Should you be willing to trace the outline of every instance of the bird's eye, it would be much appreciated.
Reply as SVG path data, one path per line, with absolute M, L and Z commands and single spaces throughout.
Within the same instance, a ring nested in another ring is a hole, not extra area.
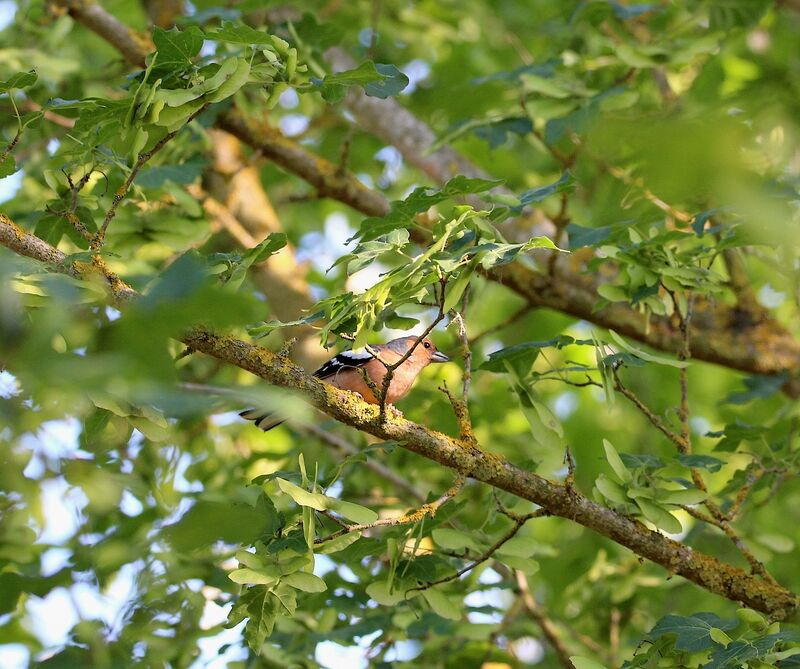
M 423 344 L 424 348 L 429 349 L 431 346 L 432 345 L 428 342 L 424 342 Z

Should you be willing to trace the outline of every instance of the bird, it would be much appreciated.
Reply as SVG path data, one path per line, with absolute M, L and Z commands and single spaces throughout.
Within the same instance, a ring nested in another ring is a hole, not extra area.
M 391 340 L 385 344 L 373 345 L 367 350 L 345 350 L 334 356 L 313 372 L 313 376 L 330 385 L 356 393 L 369 403 L 380 404 L 380 399 L 373 391 L 362 376 L 362 371 L 371 379 L 378 391 L 382 390 L 388 365 L 396 363 L 413 348 L 413 352 L 395 369 L 387 390 L 385 400 L 390 407 L 409 392 L 419 374 L 428 364 L 449 362 L 450 358 L 439 350 L 427 336 L 418 342 L 418 337 L 408 336 Z M 240 416 L 255 423 L 256 427 L 266 432 L 283 423 L 286 419 L 275 413 L 257 409 L 250 409 L 240 412 Z

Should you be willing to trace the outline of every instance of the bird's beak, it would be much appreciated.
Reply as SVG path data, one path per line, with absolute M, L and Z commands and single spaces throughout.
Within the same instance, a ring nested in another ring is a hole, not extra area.
M 437 350 L 431 357 L 431 362 L 438 363 L 442 363 L 450 361 L 449 357 L 443 353 Z

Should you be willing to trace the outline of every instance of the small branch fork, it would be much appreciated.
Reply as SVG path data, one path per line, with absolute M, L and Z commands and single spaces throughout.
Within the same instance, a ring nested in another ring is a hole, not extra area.
M 86 227 L 76 214 L 79 201 L 79 195 L 90 179 L 95 170 L 95 168 L 90 169 L 75 183 L 72 177 L 68 172 L 64 171 L 63 172 L 70 188 L 71 200 L 69 208 L 64 210 L 52 210 L 48 208 L 49 213 L 65 218 L 82 237 L 88 242 L 92 242 L 93 234 Z
M 442 506 L 460 492 L 466 483 L 466 477 L 460 474 L 453 485 L 440 497 L 432 502 L 423 505 L 419 508 L 396 518 L 381 519 L 372 523 L 351 525 L 346 523 L 336 515 L 326 511 L 320 512 L 325 516 L 340 525 L 342 529 L 328 536 L 315 539 L 315 544 L 326 542 L 352 532 L 369 530 L 377 527 L 392 526 L 416 523 L 426 517 L 433 517 Z
M 543 508 L 524 514 L 516 514 L 508 510 L 504 510 L 504 514 L 510 517 L 513 521 L 512 527 L 490 547 L 482 554 L 475 559 L 469 564 L 450 575 L 409 589 L 407 592 L 420 591 L 428 589 L 435 586 L 453 581 L 459 578 L 481 564 L 492 558 L 497 551 L 505 544 L 513 538 L 528 520 L 551 515 L 549 511 Z

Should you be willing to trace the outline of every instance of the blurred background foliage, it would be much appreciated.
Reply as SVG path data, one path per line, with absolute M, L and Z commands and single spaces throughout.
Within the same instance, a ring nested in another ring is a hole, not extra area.
M 337 98 L 324 53 L 336 45 L 356 60 L 395 65 L 399 73 L 373 77 L 437 136 L 509 189 L 474 227 L 524 241 L 532 235 L 512 214 L 519 197 L 557 222 L 556 244 L 597 254 L 585 270 L 605 278 L 596 309 L 620 302 L 658 317 L 701 297 L 768 313 L 793 334 L 798 326 L 797 212 L 800 12 L 796 3 L 759 0 L 622 2 L 601 0 L 324 1 L 295 3 L 205 0 L 173 4 L 106 0 L 103 9 L 142 34 L 167 13 L 162 49 L 196 29 L 205 40 L 176 91 L 225 56 L 268 62 L 257 42 L 214 40 L 212 33 L 249 26 L 284 38 L 307 71 L 256 78 L 189 124 L 143 168 L 108 229 L 102 257 L 145 298 L 121 311 L 108 305 L 103 285 L 56 274 L 2 249 L 0 265 L 0 665 L 54 667 L 563 666 L 538 617 L 551 621 L 568 652 L 614 668 L 635 656 L 659 659 L 638 645 L 663 616 L 715 612 L 709 626 L 731 632 L 737 606 L 645 562 L 614 543 L 563 519 L 536 518 L 521 529 L 515 554 L 487 561 L 436 596 L 397 601 L 367 589 L 390 573 L 425 582 L 454 571 L 503 535 L 510 523 L 498 508 L 527 513 L 532 506 L 472 482 L 431 519 L 379 530 L 313 562 L 328 589 L 295 588 L 296 613 L 272 615 L 273 631 L 223 627 L 243 588 L 229 579 L 244 546 L 303 554 L 300 522 L 313 514 L 273 479 L 308 485 L 297 458 L 332 498 L 353 502 L 388 519 L 443 495 L 454 474 L 391 443 L 381 443 L 309 411 L 289 393 L 270 389 L 239 369 L 185 351 L 175 337 L 197 322 L 245 336 L 261 323 L 302 318 L 315 302 L 365 290 L 399 262 L 398 250 L 420 252 L 407 238 L 378 261 L 348 242 L 365 218 L 212 127 L 232 104 L 338 166 L 390 200 L 405 200 L 419 186 L 440 186 L 356 120 Z M 557 311 L 530 307 L 522 297 L 476 273 L 470 276 L 464 317 L 474 356 L 470 406 L 479 444 L 547 478 L 565 479 L 564 445 L 572 449 L 577 487 L 589 495 L 600 475 L 615 476 L 605 438 L 640 484 L 692 488 L 688 464 L 632 404 L 595 385 L 573 386 L 588 375 L 602 385 L 595 355 L 626 352 L 604 329 Z M 0 1 L 0 106 L 3 143 L 11 142 L 24 121 L 18 143 L 0 162 L 2 213 L 82 261 L 88 243 L 60 212 L 69 208 L 93 234 L 142 148 L 124 126 L 125 105 L 103 118 L 98 101 L 129 101 L 142 77 L 109 43 L 69 16 L 61 2 Z M 796 402 L 780 390 L 787 377 L 752 377 L 695 360 L 688 367 L 691 438 L 710 492 L 728 510 L 744 485 L 753 485 L 734 526 L 751 551 L 780 583 L 796 591 L 800 496 L 797 480 Z M 460 387 L 457 328 L 441 325 L 431 337 L 458 362 L 428 370 L 400 408 L 410 420 L 453 435 L 459 428 L 439 384 Z M 679 432 L 680 370 L 630 351 L 618 373 L 628 389 Z M 748 564 L 723 533 L 673 506 L 681 541 L 742 567 Z M 374 343 L 402 335 L 412 316 L 424 328 L 437 313 L 417 301 L 372 323 L 364 337 Z M 682 637 L 652 631 L 650 645 L 679 666 L 701 666 L 725 644 L 712 637 L 689 659 L 669 650 Z M 234 413 L 254 403 L 287 411 L 297 419 L 265 435 Z M 333 353 L 320 347 L 319 332 L 300 328 L 297 355 L 310 368 Z M 533 429 L 514 391 L 521 383 L 553 426 L 550 437 Z M 787 635 L 754 656 L 712 666 L 797 666 L 774 655 Z M 488 355 L 525 342 L 545 342 L 512 359 L 518 376 Z M 283 232 L 272 258 L 247 256 L 246 247 Z M 248 238 L 208 207 L 209 197 L 241 216 Z M 260 343 L 277 350 L 288 330 L 270 327 Z M 721 252 L 733 253 L 746 281 L 737 287 Z M 435 212 L 448 220 L 462 210 L 444 197 Z M 319 515 L 318 537 L 335 533 L 337 526 Z M 75 200 L 69 185 L 95 166 Z M 349 275 L 346 253 L 355 253 L 365 267 Z M 530 591 L 522 591 L 511 570 L 523 572 Z M 164 130 L 149 125 L 151 144 Z M 12 78 L 34 69 L 33 81 Z

